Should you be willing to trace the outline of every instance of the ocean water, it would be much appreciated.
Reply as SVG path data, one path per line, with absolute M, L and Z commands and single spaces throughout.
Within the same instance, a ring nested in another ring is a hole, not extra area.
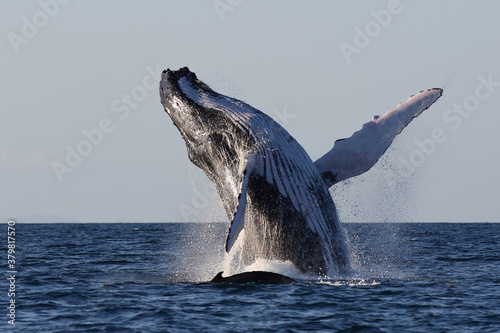
M 346 278 L 332 277 L 294 276 L 300 280 L 290 285 L 217 285 L 205 283 L 230 264 L 223 250 L 227 227 L 224 223 L 200 224 L 26 224 L 16 223 L 15 228 L 15 297 L 8 296 L 10 285 L 7 263 L 7 241 L 2 242 L 1 247 L 5 260 L 0 296 L 2 307 L 1 331 L 38 332 L 500 332 L 500 224 L 417 223 L 399 224 L 344 224 L 353 270 L 352 275 Z M 9 323 L 9 302 L 15 300 L 15 326 Z M 284 265 L 266 263 L 270 267 L 287 274 L 295 274 Z M 7 236 L 7 224 L 2 224 L 4 231 Z

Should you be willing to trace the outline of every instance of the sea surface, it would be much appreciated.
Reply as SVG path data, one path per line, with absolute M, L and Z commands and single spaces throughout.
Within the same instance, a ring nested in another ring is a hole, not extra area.
M 219 285 L 206 283 L 219 271 L 233 267 L 223 250 L 227 227 L 226 223 L 48 224 L 17 224 L 15 228 L 15 263 L 10 269 L 7 265 L 7 224 L 0 225 L 5 236 L 0 248 L 4 258 L 0 297 L 2 308 L 0 331 L 41 332 L 500 332 L 500 224 L 476 223 L 467 224 L 455 223 L 343 224 L 354 272 L 348 277 L 291 276 L 300 281 L 289 285 Z M 271 262 L 266 267 L 292 276 L 294 272 Z M 15 301 L 15 326 L 9 323 L 9 303 Z M 15 297 L 8 296 L 12 280 L 11 268 L 15 270 Z

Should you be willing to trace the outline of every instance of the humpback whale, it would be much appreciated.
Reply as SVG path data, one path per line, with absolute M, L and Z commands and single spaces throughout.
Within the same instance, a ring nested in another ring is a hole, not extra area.
M 336 209 L 328 188 L 336 183 L 368 171 L 386 151 L 396 135 L 400 133 L 410 121 L 432 105 L 442 94 L 442 89 L 435 88 L 422 91 L 381 116 L 375 116 L 349 138 L 337 140 L 331 150 L 314 162 L 298 142 L 280 125 L 267 115 L 244 102 L 215 92 L 186 67 L 176 70 L 163 70 L 160 85 L 161 103 L 185 141 L 189 159 L 202 170 L 214 184 L 230 222 L 225 248 L 229 252 L 244 229 L 244 238 L 241 250 L 242 261 L 248 266 L 259 258 L 273 260 L 290 261 L 303 273 L 327 274 L 331 270 L 343 276 L 349 272 L 350 266 Z

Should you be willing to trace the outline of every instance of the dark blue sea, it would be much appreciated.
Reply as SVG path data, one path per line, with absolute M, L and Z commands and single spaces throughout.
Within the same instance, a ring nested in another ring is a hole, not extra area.
M 224 223 L 200 224 L 183 223 L 133 224 L 17 224 L 15 228 L 15 297 L 8 296 L 12 281 L 7 264 L 8 247 L 6 240 L 0 244 L 4 259 L 0 298 L 3 307 L 0 331 L 41 332 L 500 332 L 500 224 L 477 223 L 467 224 L 452 223 L 344 224 L 353 270 L 350 277 L 294 277 L 300 280 L 290 285 L 218 285 L 206 283 L 227 264 L 223 248 L 228 226 Z M 9 303 L 13 299 L 15 303 L 15 326 L 9 323 Z M 4 234 L 7 240 L 7 224 L 1 224 Z

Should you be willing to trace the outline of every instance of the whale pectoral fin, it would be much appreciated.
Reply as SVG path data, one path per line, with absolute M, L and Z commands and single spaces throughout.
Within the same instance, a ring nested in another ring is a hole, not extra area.
M 244 185 L 241 192 L 239 196 L 237 211 L 235 213 L 231 222 L 229 231 L 226 242 L 226 247 L 225 245 L 226 252 L 229 252 L 236 241 L 240 233 L 244 229 L 244 224 L 246 205 L 246 186 Z
M 379 159 L 383 155 L 390 145 L 395 137 L 410 123 L 412 119 L 418 116 L 438 99 L 442 96 L 442 89 L 438 88 L 433 88 L 419 93 L 410 97 L 407 101 L 401 103 L 394 109 L 387 112 L 382 116 L 374 116 L 372 120 L 362 126 L 361 130 L 357 131 L 349 138 L 337 140 L 331 150 L 314 163 L 326 183 L 328 187 L 342 180 L 359 175 L 369 170 Z
M 237 209 L 233 216 L 225 246 L 226 252 L 229 252 L 237 240 L 240 233 L 244 227 L 245 214 L 247 201 L 247 192 L 248 182 L 254 168 L 253 157 L 251 156 L 248 160 L 246 168 L 244 172 L 244 176 L 240 192 L 238 196 L 238 204 Z

